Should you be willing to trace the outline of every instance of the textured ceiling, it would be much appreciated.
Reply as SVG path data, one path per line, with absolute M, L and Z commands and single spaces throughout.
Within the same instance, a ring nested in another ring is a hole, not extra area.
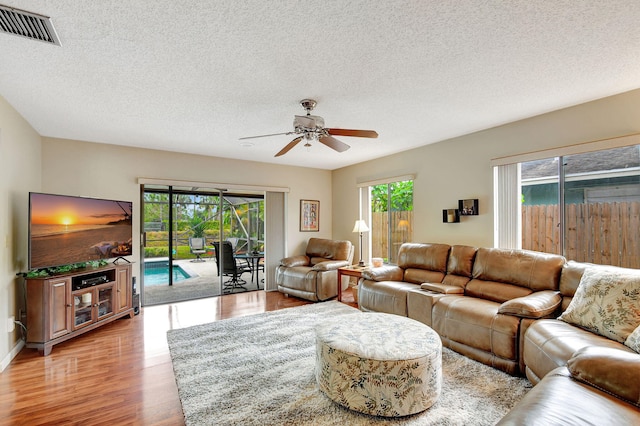
M 62 44 L 62 48 L 0 32 L 0 93 L 41 135 L 46 136 L 327 169 L 337 168 L 640 87 L 640 2 L 636 0 L 581 1 L 563 0 L 466 1 L 462 0 L 405 1 L 337 0 L 330 1 L 196 0 L 187 2 L 127 0 L 0 0 L 4 4 L 51 17 Z M 273 157 L 294 136 L 276 136 L 252 140 L 253 146 L 243 147 L 238 137 L 292 131 L 293 116 L 305 114 L 298 101 L 312 97 L 319 102 L 313 114 L 324 117 L 327 127 L 374 129 L 381 135 L 376 139 L 339 137 L 352 148 L 340 154 L 316 143 L 309 151 L 300 144 L 283 157 Z

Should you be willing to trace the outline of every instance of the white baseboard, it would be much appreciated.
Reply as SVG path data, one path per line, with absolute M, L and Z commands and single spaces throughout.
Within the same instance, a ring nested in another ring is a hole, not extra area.
M 0 372 L 4 371 L 5 369 L 10 363 L 17 355 L 22 349 L 25 345 L 25 341 L 21 339 L 20 338 L 12 350 L 3 358 L 0 364 Z

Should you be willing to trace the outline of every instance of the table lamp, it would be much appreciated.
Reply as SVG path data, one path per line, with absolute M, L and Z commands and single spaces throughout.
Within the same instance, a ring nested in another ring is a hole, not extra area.
M 359 266 L 365 266 L 365 264 L 362 258 L 362 243 L 363 233 L 369 231 L 369 229 L 364 220 L 356 220 L 355 223 L 354 227 L 352 232 L 357 233 L 355 232 L 359 233 L 359 249 L 360 259 L 358 265 Z

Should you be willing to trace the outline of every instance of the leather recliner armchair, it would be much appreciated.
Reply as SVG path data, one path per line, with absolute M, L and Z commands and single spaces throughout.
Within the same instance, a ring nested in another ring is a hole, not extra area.
M 354 253 L 353 245 L 350 241 L 310 238 L 304 254 L 284 258 L 276 269 L 275 277 L 278 290 L 283 293 L 312 301 L 323 301 L 337 296 L 337 269 L 351 265 Z M 347 289 L 342 284 L 342 290 Z

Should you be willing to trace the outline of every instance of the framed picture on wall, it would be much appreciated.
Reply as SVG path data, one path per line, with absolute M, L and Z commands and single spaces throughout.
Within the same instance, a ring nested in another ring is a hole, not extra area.
M 319 208 L 320 202 L 316 200 L 300 200 L 300 231 L 305 232 L 319 232 Z

